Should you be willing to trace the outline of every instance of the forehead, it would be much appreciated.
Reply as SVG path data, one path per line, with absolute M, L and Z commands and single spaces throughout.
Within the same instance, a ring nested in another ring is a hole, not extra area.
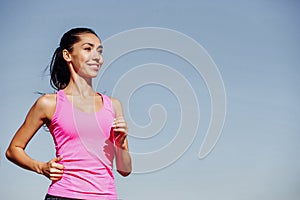
M 91 33 L 84 33 L 79 35 L 80 41 L 78 43 L 84 44 L 82 43 L 88 43 L 92 44 L 96 46 L 99 46 L 101 43 L 100 39 L 95 35 Z

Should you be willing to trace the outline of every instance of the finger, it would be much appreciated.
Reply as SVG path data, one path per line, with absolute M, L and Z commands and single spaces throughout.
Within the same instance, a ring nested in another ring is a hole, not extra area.
M 117 127 L 115 126 L 120 127 L 127 127 L 127 125 L 126 121 L 122 120 L 116 120 L 118 121 L 114 121 L 112 125 L 113 127 Z
M 65 169 L 63 168 L 65 167 L 61 164 L 54 162 L 53 161 L 50 165 L 51 168 L 55 168 L 61 170 Z
M 53 158 L 50 162 L 50 166 L 52 167 L 56 167 L 60 169 L 63 169 L 63 165 L 59 163 L 57 163 L 63 159 L 63 157 L 61 156 L 59 157 Z
M 119 127 L 117 126 L 113 128 L 114 133 L 115 132 L 119 132 L 126 133 L 126 135 L 128 131 L 127 127 Z
M 120 123 L 125 122 L 125 118 L 123 117 L 118 117 L 113 119 L 115 120 L 112 122 L 116 123 Z
M 50 170 L 49 177 L 59 177 L 63 176 L 64 172 L 63 174 L 63 171 L 58 171 Z
M 61 169 L 54 168 L 50 168 L 49 172 L 50 170 L 50 174 L 62 174 L 63 172 L 63 170 Z
M 127 123 L 125 121 L 121 121 L 116 124 L 123 127 L 127 127 Z
M 118 124 L 114 126 L 113 125 L 113 129 L 116 133 L 117 132 L 119 131 L 127 133 L 128 129 L 127 125 L 125 124 Z
M 127 135 L 127 129 L 125 128 L 114 128 L 114 132 L 116 132 L 118 134 Z
M 62 173 L 61 175 L 55 174 L 50 174 L 50 178 L 49 176 L 50 180 L 51 180 L 55 181 L 61 179 L 62 177 Z
M 61 156 L 59 157 L 53 158 L 52 161 L 54 162 L 58 162 L 62 160 L 64 158 Z
M 49 162 L 50 164 L 55 163 L 57 163 L 63 159 L 63 157 L 58 157 L 54 158 Z
M 114 131 L 121 130 L 123 132 L 127 132 L 128 131 L 128 127 L 124 124 L 118 125 L 120 124 L 113 126 Z

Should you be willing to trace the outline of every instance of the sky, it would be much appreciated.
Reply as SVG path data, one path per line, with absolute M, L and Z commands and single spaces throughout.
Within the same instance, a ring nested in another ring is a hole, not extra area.
M 129 177 L 123 178 L 114 171 L 119 199 L 126 200 L 170 199 L 175 200 L 187 199 L 224 200 L 265 200 L 300 199 L 300 128 L 299 124 L 300 110 L 300 49 L 299 2 L 295 0 L 233 0 L 223 1 L 219 0 L 207 1 L 202 0 L 172 1 L 163 0 L 143 1 L 91 1 L 29 1 L 1 0 L 0 17 L 1 32 L 0 43 L 1 67 L 0 80 L 1 102 L 0 155 L 1 199 L 43 199 L 51 182 L 45 177 L 23 169 L 9 162 L 5 157 L 5 151 L 14 134 L 22 123 L 29 109 L 39 96 L 36 92 L 54 93 L 49 84 L 49 77 L 46 69 L 63 33 L 74 27 L 89 27 L 94 29 L 101 38 L 104 48 L 104 64 L 98 78 L 94 82 L 94 88 L 98 91 L 120 99 L 129 125 L 129 146 L 133 159 L 133 172 Z M 27 146 L 26 151 L 32 158 L 42 161 L 48 161 L 55 156 L 53 140 L 48 131 L 40 129 Z M 200 159 L 199 153 L 202 145 L 211 138 L 209 153 Z

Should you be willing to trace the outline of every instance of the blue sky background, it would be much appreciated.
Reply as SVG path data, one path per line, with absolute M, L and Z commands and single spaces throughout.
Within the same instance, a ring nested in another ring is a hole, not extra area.
M 1 1 L 0 12 L 1 35 L 0 40 L 1 70 L 0 77 L 1 105 L 1 131 L 0 149 L 1 199 L 43 199 L 50 181 L 41 176 L 22 169 L 8 162 L 3 154 L 15 132 L 23 121 L 27 112 L 38 96 L 34 91 L 53 92 L 49 85 L 49 78 L 43 73 L 63 33 L 73 27 L 82 26 L 92 27 L 103 40 L 123 31 L 135 28 L 148 27 L 160 27 L 172 29 L 183 33 L 194 39 L 205 48 L 220 70 L 225 86 L 227 97 L 227 114 L 225 126 L 220 139 L 212 152 L 203 160 L 198 160 L 198 152 L 208 125 L 210 114 L 209 96 L 203 80 L 186 68 L 181 72 L 190 80 L 192 85 L 200 85 L 196 93 L 200 101 L 201 117 L 199 132 L 193 143 L 180 159 L 168 167 L 151 173 L 141 174 L 133 174 L 125 179 L 116 174 L 116 183 L 120 199 L 128 200 L 169 199 L 242 200 L 258 199 L 265 200 L 300 199 L 300 128 L 299 124 L 300 110 L 300 62 L 299 57 L 300 53 L 299 2 L 295 0 L 256 0 L 200 1 L 196 0 L 178 1 L 155 0 L 149 1 L 57 1 Z M 150 105 L 159 102 L 164 105 L 169 113 L 166 127 L 157 137 L 146 140 L 130 139 L 130 148 L 139 152 L 145 152 L 159 148 L 174 137 L 172 131 L 176 130 L 179 117 L 176 99 L 163 88 L 150 86 L 137 91 L 135 96 L 137 104 L 132 106 L 132 114 L 137 123 L 146 124 L 149 119 L 146 113 Z M 187 65 L 177 57 L 164 52 L 145 50 L 124 56 L 111 66 L 110 74 L 114 75 L 96 89 L 111 94 L 111 87 L 125 69 L 129 69 L 137 65 L 150 62 L 165 63 L 176 68 Z M 49 161 L 55 154 L 51 136 L 41 129 L 29 144 L 27 151 L 29 155 L 38 160 Z

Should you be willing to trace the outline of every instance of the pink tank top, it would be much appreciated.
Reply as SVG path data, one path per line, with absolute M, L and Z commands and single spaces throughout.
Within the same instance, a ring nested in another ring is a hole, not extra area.
M 114 152 L 113 138 L 111 132 L 112 123 L 115 116 L 111 100 L 105 95 L 101 94 L 103 101 L 103 105 L 101 109 L 94 113 L 88 113 L 81 111 L 72 105 L 62 89 L 57 92 L 57 102 L 56 109 L 49 127 L 49 129 L 54 139 L 56 150 L 56 157 L 64 157 L 59 163 L 64 164 L 64 172 L 62 178 L 58 181 L 53 181 L 48 190 L 48 194 L 58 196 L 81 199 L 96 200 L 113 200 L 117 199 L 116 189 L 114 181 L 114 176 L 112 170 L 113 166 Z

